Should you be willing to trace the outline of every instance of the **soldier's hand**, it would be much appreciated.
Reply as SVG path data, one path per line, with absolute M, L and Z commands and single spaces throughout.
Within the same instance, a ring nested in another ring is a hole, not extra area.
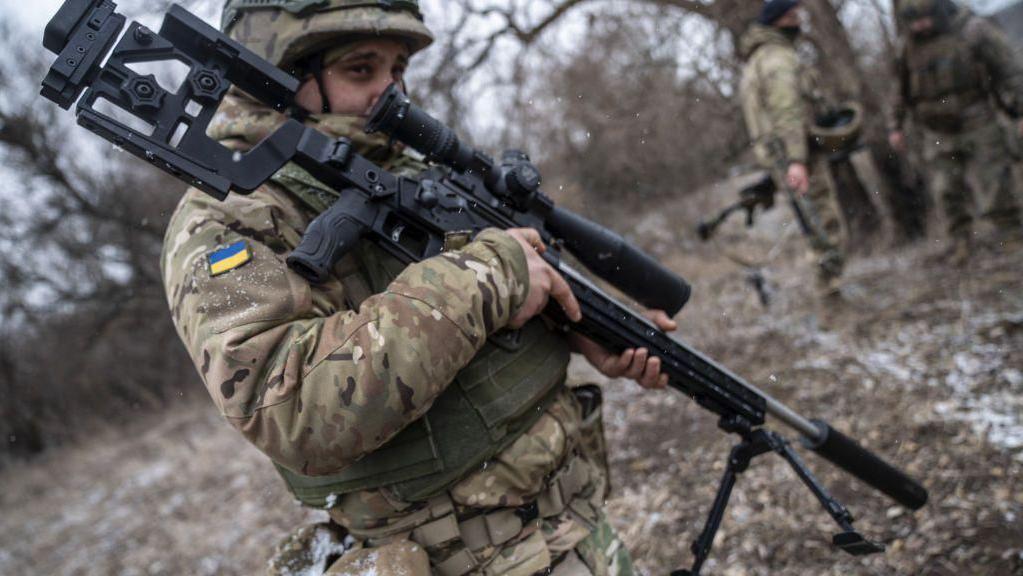
M 808 170 L 805 164 L 798 162 L 794 162 L 789 165 L 786 176 L 787 184 L 790 188 L 798 194 L 803 195 L 807 193 L 809 189 L 809 177 Z
M 904 133 L 900 130 L 895 130 L 890 132 L 888 137 L 890 146 L 898 153 L 903 153 L 905 146 Z
M 648 350 L 644 348 L 626 350 L 617 356 L 588 338 L 572 333 L 571 338 L 574 349 L 581 354 L 604 375 L 610 378 L 627 378 L 636 381 L 640 386 L 650 389 L 662 389 L 668 385 L 668 375 L 661 372 L 661 359 L 650 355 Z M 649 310 L 643 314 L 663 331 L 674 331 L 678 325 L 662 310 Z
M 520 328 L 529 320 L 543 311 L 551 296 L 560 304 L 570 320 L 579 321 L 582 317 L 579 304 L 564 278 L 540 256 L 546 249 L 538 232 L 532 228 L 508 229 L 507 232 L 521 244 L 526 256 L 529 275 L 529 292 L 525 301 L 512 318 L 509 325 L 513 328 Z

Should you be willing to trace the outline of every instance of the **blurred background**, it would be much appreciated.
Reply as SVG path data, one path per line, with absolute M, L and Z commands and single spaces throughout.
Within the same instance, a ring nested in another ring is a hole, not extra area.
M 974 280 L 950 277 L 932 260 L 942 242 L 932 205 L 911 164 L 894 159 L 884 140 L 896 32 L 889 0 L 802 0 L 810 19 L 806 52 L 837 99 L 861 101 L 867 111 L 863 149 L 854 160 L 866 185 L 841 198 L 855 248 L 850 292 L 860 305 L 827 330 L 818 325 L 805 280 L 811 269 L 799 237 L 776 232 L 791 227 L 791 216 L 777 209 L 752 230 L 736 230 L 737 245 L 777 247 L 765 272 L 777 296 L 770 310 L 759 305 L 738 267 L 695 237 L 696 222 L 731 201 L 752 160 L 737 97 L 739 35 L 760 6 L 752 0 L 423 0 L 426 19 L 439 41 L 413 62 L 409 84 L 413 98 L 481 148 L 525 148 L 543 169 L 548 194 L 634 240 L 695 283 L 696 296 L 681 318 L 683 335 L 778 395 L 832 419 L 925 479 L 935 498 L 927 510 L 913 517 L 836 475 L 822 474 L 892 550 L 885 556 L 861 561 L 838 557 L 827 547 L 829 526 L 783 467 L 767 467 L 745 479 L 716 548 L 716 574 L 1023 574 L 1020 474 L 1023 313 L 1018 276 L 1005 276 L 1021 260 L 993 256 Z M 267 462 L 219 420 L 171 325 L 158 267 L 163 230 L 184 186 L 74 125 L 73 117 L 37 95 L 51 56 L 41 45 L 43 27 L 60 2 L 0 0 L 0 486 L 0 574 L 243 574 L 259 570 L 274 543 L 292 528 L 318 515 L 292 505 Z M 657 574 L 681 564 L 706 512 L 729 445 L 710 420 L 684 398 L 651 399 L 616 383 L 607 410 L 617 494 L 609 505 L 642 570 Z M 1023 5 L 1018 2 L 976 0 L 965 3 L 1023 40 Z M 118 10 L 156 29 L 168 2 L 124 0 Z M 217 25 L 221 2 L 191 0 L 182 4 Z M 596 377 L 577 365 L 579 377 Z

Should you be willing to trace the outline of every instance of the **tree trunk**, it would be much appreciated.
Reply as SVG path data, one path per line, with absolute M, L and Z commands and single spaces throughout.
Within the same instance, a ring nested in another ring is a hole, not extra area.
M 864 109 L 864 139 L 881 179 L 880 189 L 892 216 L 896 239 L 907 240 L 922 237 L 926 232 L 926 199 L 922 184 L 903 164 L 887 142 L 887 129 L 882 99 L 867 82 L 847 33 L 835 9 L 829 0 L 807 0 L 804 4 L 810 16 L 813 27 L 814 41 L 823 56 L 822 71 L 828 75 L 832 85 L 838 87 L 839 95 L 860 102 Z M 881 223 L 877 208 L 871 201 L 869 195 L 853 193 L 845 200 L 854 204 L 843 208 L 862 215 L 861 221 Z M 862 230 L 870 234 L 876 230 Z
M 849 154 L 833 159 L 829 162 L 829 169 L 836 191 L 840 210 L 847 227 L 848 234 L 847 243 L 850 251 L 868 252 L 877 246 L 877 235 L 869 232 L 879 228 L 881 224 L 877 210 L 859 210 L 865 200 L 870 203 L 870 195 L 864 187 Z M 873 209 L 873 202 L 869 204 Z
M 871 155 L 878 172 L 882 179 L 882 191 L 887 201 L 894 225 L 895 242 L 910 242 L 926 236 L 929 205 L 925 180 L 909 161 L 890 147 L 886 139 L 879 142 L 875 140 L 869 143 Z

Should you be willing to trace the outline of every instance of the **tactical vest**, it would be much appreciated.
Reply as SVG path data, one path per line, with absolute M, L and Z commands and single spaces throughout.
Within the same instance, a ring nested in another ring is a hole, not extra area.
M 295 497 L 307 506 L 330 507 L 334 498 L 348 493 L 387 487 L 404 501 L 422 501 L 449 488 L 467 473 L 497 454 L 528 430 L 538 420 L 564 384 L 570 352 L 564 338 L 546 327 L 542 320 L 536 318 L 520 330 L 500 332 L 491 337 L 481 350 L 438 397 L 425 415 L 405 428 L 389 441 L 336 475 L 324 476 L 303 476 L 274 463 Z M 356 309 L 371 294 L 382 292 L 406 266 L 370 242 L 362 242 L 354 257 L 342 261 L 335 272 L 344 286 L 351 307 Z M 297 197 L 315 213 L 322 212 L 338 195 L 294 165 L 289 165 L 272 179 Z
M 934 130 L 953 131 L 961 128 L 964 109 L 987 99 L 988 76 L 984 67 L 965 40 L 953 31 L 923 41 L 909 42 L 906 49 L 906 64 L 908 72 L 909 104 L 913 110 L 915 118 L 925 126 Z

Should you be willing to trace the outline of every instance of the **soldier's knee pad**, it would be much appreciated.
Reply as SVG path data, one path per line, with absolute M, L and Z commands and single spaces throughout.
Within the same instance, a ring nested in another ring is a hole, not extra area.
M 378 547 L 348 551 L 326 571 L 325 575 L 334 576 L 363 576 L 369 574 L 415 576 L 432 576 L 429 559 L 424 549 L 416 543 L 406 540 L 402 540 Z
M 303 526 L 291 533 L 276 546 L 267 566 L 267 576 L 285 576 L 293 574 L 313 574 L 322 573 L 334 562 L 345 553 L 346 547 L 347 531 L 335 523 L 317 523 Z

